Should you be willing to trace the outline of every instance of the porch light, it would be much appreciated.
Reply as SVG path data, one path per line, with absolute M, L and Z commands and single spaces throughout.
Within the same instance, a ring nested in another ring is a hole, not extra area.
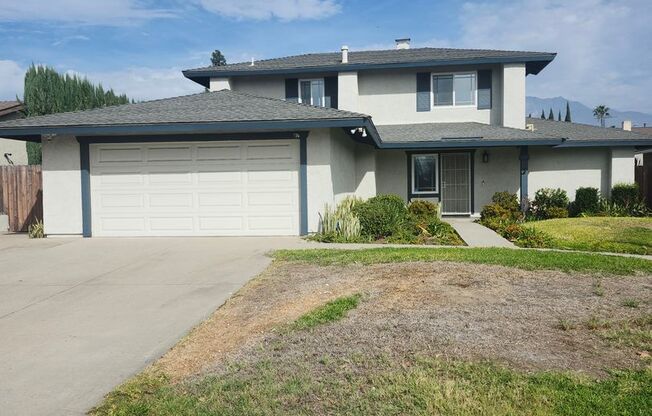
M 482 155 L 482 162 L 484 163 L 488 163 L 489 159 L 489 155 L 487 151 L 485 150 Z

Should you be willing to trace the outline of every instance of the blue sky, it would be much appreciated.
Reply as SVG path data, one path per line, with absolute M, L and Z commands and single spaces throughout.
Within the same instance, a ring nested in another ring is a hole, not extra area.
M 31 62 L 50 65 L 61 71 L 76 72 L 139 100 L 179 95 L 201 91 L 200 87 L 181 76 L 182 69 L 208 65 L 212 49 L 221 49 L 229 62 L 243 61 L 312 52 L 336 51 L 345 43 L 353 50 L 391 48 L 396 37 L 411 37 L 413 47 L 434 46 L 531 50 L 559 52 L 557 59 L 539 75 L 528 77 L 528 95 L 551 97 L 560 95 L 592 105 L 603 104 L 619 109 L 652 112 L 652 45 L 652 27 L 649 23 L 649 0 L 612 1 L 604 0 L 472 1 L 318 0 L 175 0 L 159 1 L 137 0 L 0 0 L 0 100 L 22 96 L 22 78 L 25 69 Z

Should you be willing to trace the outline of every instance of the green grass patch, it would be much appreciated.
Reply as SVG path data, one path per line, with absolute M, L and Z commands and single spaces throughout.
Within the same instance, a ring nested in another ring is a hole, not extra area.
M 597 332 L 600 336 L 617 345 L 631 347 L 641 351 L 652 352 L 652 314 L 648 314 L 635 319 L 630 320 L 616 324 L 612 323 L 606 326 L 603 326 L 604 330 Z
M 372 414 L 395 415 L 496 415 L 517 414 L 540 415 L 645 415 L 652 409 L 652 371 L 648 370 L 614 372 L 605 379 L 597 380 L 561 373 L 545 372 L 526 374 L 487 363 L 449 361 L 428 357 L 407 358 L 399 363 L 386 357 L 344 355 L 325 361 L 310 357 L 297 357 L 296 363 L 285 365 L 272 359 L 247 366 L 236 366 L 224 374 L 196 379 L 190 382 L 172 385 L 163 377 L 140 376 L 113 391 L 92 414 L 106 416 L 149 415 L 165 416 L 180 415 L 271 415 L 282 414 L 295 415 L 328 414 L 367 415 Z
M 588 217 L 584 218 L 566 218 L 532 222 L 527 224 L 527 226 L 544 232 L 553 237 L 552 247 L 562 249 L 607 252 L 641 254 L 652 255 L 652 218 L 614 217 Z
M 341 297 L 331 301 L 303 315 L 293 322 L 290 327 L 293 329 L 300 330 L 309 329 L 319 325 L 340 320 L 345 316 L 348 311 L 354 309 L 358 306 L 361 296 L 360 294 L 355 294 L 350 296 Z
M 354 250 L 334 249 L 280 250 L 273 253 L 275 259 L 289 261 L 301 261 L 324 265 L 343 265 L 355 263 L 367 264 L 424 261 L 444 261 L 478 263 L 500 265 L 528 270 L 548 269 L 569 272 L 604 273 L 618 275 L 631 275 L 639 272 L 652 274 L 652 261 L 646 259 L 583 253 L 499 248 L 375 248 Z

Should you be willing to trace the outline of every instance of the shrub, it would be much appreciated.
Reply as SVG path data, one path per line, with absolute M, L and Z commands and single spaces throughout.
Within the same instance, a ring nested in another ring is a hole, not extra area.
M 492 197 L 492 202 L 496 204 L 510 212 L 520 212 L 520 206 L 517 195 L 510 193 L 506 191 L 496 192 Z
M 550 219 L 557 218 L 567 218 L 569 215 L 569 210 L 566 208 L 555 207 L 551 207 L 547 209 L 546 214 L 546 218 Z
M 408 207 L 408 212 L 419 222 L 423 222 L 427 223 L 429 219 L 434 218 L 439 218 L 439 205 L 435 203 L 429 201 L 416 199 L 411 201 Z
M 611 192 L 611 202 L 622 207 L 629 208 L 640 201 L 639 190 L 638 185 L 635 183 L 631 184 L 617 184 L 612 187 Z
M 576 215 L 583 214 L 594 214 L 599 210 L 600 196 L 599 192 L 597 188 L 587 187 L 578 188 L 575 193 L 575 200 L 573 204 L 574 212 Z
M 511 241 L 514 241 L 518 239 L 523 231 L 523 227 L 521 225 L 514 223 L 507 225 L 501 233 L 503 237 Z
M 29 238 L 43 238 L 45 237 L 44 230 L 44 225 L 42 221 L 40 220 L 36 220 L 36 221 L 28 226 L 28 234 Z
M 388 237 L 396 232 L 403 223 L 407 220 L 408 212 L 405 204 L 402 198 L 396 195 L 380 195 L 355 205 L 353 208 L 353 212 L 360 220 L 362 235 L 370 237 L 375 239 Z
M 551 215 L 560 212 L 555 210 L 549 211 L 553 208 L 561 208 L 568 209 L 569 201 L 565 191 L 561 189 L 542 188 L 535 193 L 535 197 L 532 203 L 532 207 L 535 217 L 539 219 L 545 219 L 552 218 Z
M 521 233 L 515 240 L 516 244 L 522 247 L 533 248 L 544 248 L 551 247 L 553 242 L 553 238 L 548 234 L 542 231 L 536 229 L 532 227 L 522 227 Z
M 334 210 L 326 203 L 323 213 L 319 215 L 321 219 L 321 229 L 319 234 L 315 239 L 322 242 L 351 241 L 358 241 L 361 234 L 361 227 L 359 219 L 353 212 L 354 207 L 362 202 L 354 196 L 350 196 L 341 201 Z

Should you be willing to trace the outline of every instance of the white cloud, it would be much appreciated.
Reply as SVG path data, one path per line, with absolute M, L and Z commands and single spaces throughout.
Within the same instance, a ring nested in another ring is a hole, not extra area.
M 130 99 L 143 100 L 149 100 L 191 94 L 203 91 L 204 87 L 184 77 L 181 72 L 181 68 L 174 67 L 166 68 L 134 67 L 115 71 L 81 73 L 74 71 L 70 71 L 86 77 L 95 84 L 101 83 L 104 88 L 112 88 L 115 92 L 120 94 L 125 93 Z
M 0 10 L 0 21 L 8 21 L 17 22 L 26 21 L 57 22 L 83 24 L 120 26 L 150 19 L 175 17 L 172 10 L 148 8 L 141 0 L 50 0 L 46 1 L 40 0 L 3 0 Z
M 25 69 L 20 66 L 17 62 L 9 60 L 0 60 L 0 100 L 15 100 L 16 96 L 22 97 L 23 93 L 24 77 Z
M 521 0 L 506 2 L 470 2 L 463 5 L 460 15 L 461 37 L 450 42 L 455 46 L 461 47 L 529 50 L 558 52 L 557 58 L 538 75 L 528 77 L 528 94 L 543 97 L 563 96 L 581 101 L 589 105 L 603 104 L 622 110 L 633 109 L 652 112 L 652 80 L 648 68 L 652 67 L 652 51 L 649 40 L 652 36 L 652 26 L 645 11 L 649 8 L 649 0 L 612 1 L 608 0 L 579 0 L 568 2 L 549 0 L 530 1 Z
M 91 39 L 87 36 L 81 35 L 74 35 L 72 36 L 68 36 L 58 40 L 52 43 L 52 46 L 58 46 L 66 44 L 70 42 L 77 41 L 88 41 Z
M 341 8 L 340 4 L 335 0 L 241 0 L 237 1 L 229 0 L 195 0 L 207 11 L 227 17 L 238 19 L 268 20 L 273 18 L 277 18 L 284 21 L 307 19 L 323 19 L 334 15 L 340 12 Z

